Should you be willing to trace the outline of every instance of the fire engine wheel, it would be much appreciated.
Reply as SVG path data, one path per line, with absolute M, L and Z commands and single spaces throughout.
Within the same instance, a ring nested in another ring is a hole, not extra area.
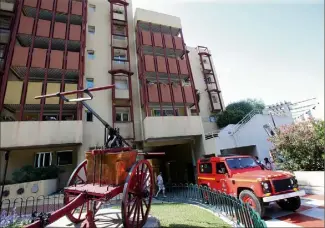
M 262 217 L 264 216 L 264 208 L 262 200 L 257 197 L 252 191 L 248 190 L 243 190 L 239 195 L 239 199 L 243 201 L 244 203 L 248 203 L 251 207 L 253 209 Z
M 277 204 L 284 210 L 293 211 L 295 211 L 300 208 L 301 204 L 301 200 L 300 197 L 293 197 L 291 198 L 285 199 L 278 201 L 277 200 Z
M 154 185 L 152 168 L 150 164 L 147 160 L 140 160 L 134 164 L 129 173 L 124 185 L 122 203 L 122 218 L 123 224 L 125 228 L 138 228 L 142 227 L 146 222 L 148 217 L 152 199 L 154 189 Z
M 92 210 L 94 215 L 96 214 L 96 213 L 99 209 L 102 203 L 97 201 L 88 200 L 84 202 L 84 204 L 79 207 L 72 210 L 66 214 L 66 215 L 71 222 L 75 223 L 79 223 L 86 219 L 86 215 L 89 210 Z M 87 181 L 87 160 L 84 160 L 83 162 L 78 165 L 71 175 L 68 181 L 67 186 L 69 186 L 77 184 L 85 184 Z M 69 203 L 77 197 L 78 195 L 66 193 L 64 197 L 64 203 L 65 205 Z

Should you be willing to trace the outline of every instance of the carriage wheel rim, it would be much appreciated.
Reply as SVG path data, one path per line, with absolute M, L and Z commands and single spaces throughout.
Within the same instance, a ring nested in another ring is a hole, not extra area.
M 75 223 L 79 223 L 85 220 L 86 218 L 87 213 L 90 209 L 90 202 L 92 201 L 87 200 L 81 206 L 70 211 L 66 214 L 66 215 L 71 222 Z M 87 179 L 87 160 L 85 160 L 79 164 L 73 172 L 70 177 L 67 183 L 67 187 L 68 186 L 74 185 L 75 178 L 79 178 L 81 181 L 81 183 L 86 183 Z M 68 194 L 70 193 L 65 193 L 64 199 L 64 203 L 65 205 L 72 201 L 74 198 L 78 196 L 79 195 Z M 94 214 L 98 211 L 102 203 L 103 202 L 96 202 L 96 206 L 95 209 Z M 83 171 L 85 175 L 85 179 L 81 178 L 80 172 Z M 77 209 L 81 210 L 80 211 L 79 213 Z M 84 209 L 85 211 L 86 212 L 82 213 Z
M 242 199 L 244 203 L 248 203 L 253 209 L 256 209 L 256 204 L 252 197 L 251 197 L 247 195 L 246 195 L 242 197 Z
M 134 164 L 127 178 L 125 183 L 123 192 L 122 209 L 122 215 L 124 227 L 128 228 L 133 227 L 142 227 L 145 223 L 148 217 L 153 194 L 153 174 L 151 166 L 149 162 L 145 160 L 141 160 Z M 141 221 L 140 218 L 140 213 L 141 215 Z

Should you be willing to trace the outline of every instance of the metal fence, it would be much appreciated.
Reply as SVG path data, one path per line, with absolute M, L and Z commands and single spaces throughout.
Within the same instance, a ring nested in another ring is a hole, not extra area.
M 31 196 L 27 198 L 4 199 L 1 203 L 0 201 L 0 212 L 4 215 L 8 215 L 13 212 L 14 208 L 17 215 L 20 216 L 30 215 L 34 212 L 42 213 L 40 212 L 46 213 L 55 211 L 62 207 L 65 204 L 63 203 L 64 195 L 60 193 L 55 195 L 47 196 L 43 196 L 43 195 L 36 197 Z
M 158 198 L 160 201 L 154 200 L 153 203 L 166 202 L 174 202 L 198 204 L 218 214 L 226 217 L 234 223 L 236 227 L 261 228 L 267 227 L 265 223 L 255 211 L 247 204 L 234 197 L 212 189 L 192 184 L 180 184 L 178 185 L 174 184 L 166 186 L 166 198 Z M 8 215 L 15 209 L 18 216 L 23 216 L 30 215 L 34 212 L 41 213 L 47 213 L 55 211 L 59 209 L 65 204 L 63 202 L 64 196 L 61 192 L 57 194 L 50 196 L 29 197 L 25 199 L 21 198 L 11 199 L 4 199 L 0 205 L 0 212 L 5 213 Z M 120 194 L 101 206 L 105 208 L 120 204 L 122 199 L 121 194 Z
M 166 198 L 157 198 L 163 201 L 171 202 L 194 203 L 207 208 L 218 214 L 222 215 L 226 217 L 234 223 L 237 227 L 241 226 L 251 228 L 255 227 L 262 228 L 267 227 L 265 222 L 261 218 L 258 213 L 253 210 L 249 205 L 244 203 L 238 199 L 232 196 L 226 194 L 219 191 L 214 190 L 207 187 L 201 187 L 197 185 L 191 184 L 184 184 L 176 185 L 172 185 L 166 186 Z

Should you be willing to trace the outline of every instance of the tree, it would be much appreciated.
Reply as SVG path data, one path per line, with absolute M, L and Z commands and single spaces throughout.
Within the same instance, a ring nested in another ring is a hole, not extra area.
M 276 135 L 269 140 L 274 144 L 275 148 L 275 163 L 282 167 L 286 170 L 293 171 L 324 171 L 325 136 L 325 132 L 324 121 L 311 119 L 311 120 L 284 126 L 276 130 Z
M 250 112 L 254 109 L 262 110 L 266 107 L 263 101 L 254 99 L 246 99 L 248 100 L 243 100 L 231 103 L 227 106 L 224 112 L 220 113 L 217 117 L 217 124 L 219 128 L 223 128 L 229 124 L 236 124 L 244 117 Z

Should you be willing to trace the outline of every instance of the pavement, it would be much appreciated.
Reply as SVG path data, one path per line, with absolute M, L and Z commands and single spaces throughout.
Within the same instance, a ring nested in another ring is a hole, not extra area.
M 275 204 L 271 205 L 266 211 L 264 219 L 268 227 L 314 227 L 312 228 L 320 227 L 324 227 L 324 195 L 307 195 L 301 198 L 303 203 L 300 208 L 295 212 L 285 211 L 280 208 Z
M 119 209 L 105 208 L 106 209 L 101 209 L 96 213 L 95 222 L 97 228 L 118 228 L 123 227 L 121 211 Z M 74 227 L 79 228 L 81 224 L 74 224 L 64 216 L 60 219 L 53 223 L 47 226 L 49 228 L 72 228 Z M 154 217 L 149 215 L 148 219 L 146 223 L 143 228 L 156 228 L 160 227 L 160 224 L 158 219 Z

